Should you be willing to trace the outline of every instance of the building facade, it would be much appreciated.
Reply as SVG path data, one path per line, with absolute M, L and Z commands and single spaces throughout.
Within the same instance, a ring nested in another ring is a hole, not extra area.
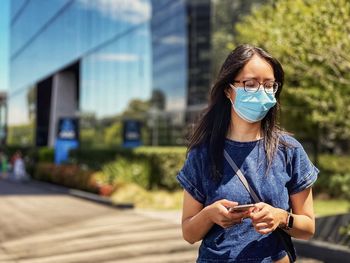
M 11 0 L 10 88 L 8 98 L 8 144 L 24 145 L 53 146 L 55 141 L 59 119 L 66 117 L 73 117 L 79 120 L 81 144 L 85 146 L 114 146 L 122 143 L 123 122 L 128 119 L 140 121 L 142 128 L 142 143 L 148 145 L 181 145 L 185 144 L 188 127 L 205 106 L 209 89 L 213 79 L 213 47 L 212 42 L 214 17 L 221 14 L 216 12 L 217 1 L 207 0 L 60 0 Z M 227 4 L 232 9 L 239 10 L 241 6 L 225 0 L 221 4 Z

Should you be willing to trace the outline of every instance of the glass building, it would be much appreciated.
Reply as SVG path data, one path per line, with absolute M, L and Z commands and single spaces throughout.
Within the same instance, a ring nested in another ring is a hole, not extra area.
M 53 146 L 56 138 L 58 120 L 63 117 L 74 117 L 79 119 L 80 141 L 83 146 L 114 146 L 122 143 L 123 121 L 130 119 L 141 122 L 143 145 L 181 145 L 185 143 L 188 127 L 205 106 L 209 89 L 216 71 L 214 53 L 213 37 L 222 20 L 216 18 L 222 11 L 236 13 L 259 1 L 195 0 L 11 0 L 10 88 L 8 98 L 8 130 L 7 143 L 19 145 Z M 225 5 L 230 8 L 224 8 L 219 5 Z M 230 23 L 237 19 L 235 15 Z

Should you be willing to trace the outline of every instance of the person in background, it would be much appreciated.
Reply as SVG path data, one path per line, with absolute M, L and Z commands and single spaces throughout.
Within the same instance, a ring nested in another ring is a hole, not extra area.
M 13 176 L 15 181 L 22 182 L 26 181 L 28 178 L 26 171 L 25 166 L 24 160 L 23 160 L 21 151 L 17 151 L 15 154 L 13 166 Z
M 0 154 L 0 164 L 1 178 L 6 179 L 8 176 L 8 172 L 9 166 L 7 157 L 5 153 L 1 151 Z
M 182 219 L 183 238 L 191 244 L 201 240 L 197 262 L 290 262 L 295 260 L 295 252 L 290 238 L 309 239 L 315 233 L 315 220 L 313 208 L 312 186 L 316 180 L 319 171 L 310 161 L 301 144 L 289 134 L 280 129 L 277 124 L 277 117 L 279 109 L 279 98 L 283 88 L 284 74 L 281 64 L 263 49 L 249 45 L 241 45 L 231 52 L 226 59 L 220 71 L 218 78 L 211 91 L 208 106 L 201 118 L 189 142 L 188 153 L 184 166 L 177 176 L 178 181 L 184 189 L 184 195 Z M 244 184 L 234 167 L 227 156 L 235 163 L 248 183 Z M 250 204 L 254 207 L 244 210 L 232 210 L 240 204 Z M 292 249 L 288 247 L 285 242 L 291 243 Z M 286 238 L 281 239 L 280 233 Z

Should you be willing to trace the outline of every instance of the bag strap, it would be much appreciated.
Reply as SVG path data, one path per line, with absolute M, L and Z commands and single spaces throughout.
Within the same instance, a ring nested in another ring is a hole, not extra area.
M 260 202 L 260 199 L 255 192 L 250 186 L 245 177 L 241 171 L 236 164 L 229 155 L 225 149 L 224 152 L 224 156 L 225 158 L 228 162 L 237 175 L 244 186 L 250 194 L 256 204 Z

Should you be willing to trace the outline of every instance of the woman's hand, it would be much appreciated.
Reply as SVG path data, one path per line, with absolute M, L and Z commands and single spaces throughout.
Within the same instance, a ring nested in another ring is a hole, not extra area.
M 284 213 L 286 213 L 287 212 L 283 210 L 278 208 L 272 207 L 271 205 L 261 202 L 256 204 L 255 203 L 255 207 L 252 211 L 249 216 L 251 219 L 254 227 L 257 232 L 263 234 L 267 234 L 275 230 L 283 221 Z
M 205 209 L 210 220 L 214 223 L 224 228 L 232 227 L 233 225 L 241 223 L 244 218 L 248 217 L 249 213 L 249 211 L 239 212 L 230 212 L 229 213 L 228 208 L 237 206 L 239 204 L 236 202 L 234 202 L 224 199 L 217 201 L 209 206 L 205 207 Z

